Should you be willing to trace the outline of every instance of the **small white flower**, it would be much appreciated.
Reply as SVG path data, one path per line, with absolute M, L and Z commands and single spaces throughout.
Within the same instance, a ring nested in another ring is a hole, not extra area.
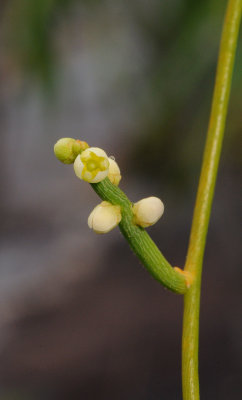
M 109 161 L 106 153 L 102 149 L 94 147 L 90 147 L 82 152 L 81 154 L 76 157 L 74 164 L 74 170 L 78 178 L 82 179 L 90 183 L 96 183 L 101 181 L 107 177 L 109 169 Z
M 158 221 L 163 214 L 164 210 L 164 205 L 162 201 L 158 198 L 156 197 L 150 197 L 143 199 L 134 204 L 133 208 L 134 218 L 134 222 L 138 225 L 145 228 L 154 224 Z
M 110 157 L 108 158 L 109 162 L 109 168 L 108 177 L 111 182 L 112 183 L 117 186 L 118 186 L 121 179 L 121 176 L 120 169 L 117 163 L 113 158 Z
M 93 229 L 96 233 L 102 234 L 106 233 L 110 231 L 118 225 L 121 220 L 121 215 L 120 206 L 115 206 L 108 202 L 104 201 L 97 206 L 96 206 L 89 216 L 88 219 L 88 224 L 89 228 Z

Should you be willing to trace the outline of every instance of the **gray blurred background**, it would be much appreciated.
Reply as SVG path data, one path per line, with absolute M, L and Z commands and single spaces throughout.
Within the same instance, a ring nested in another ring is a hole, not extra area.
M 0 87 L 1 181 L 0 204 L 0 397 L 4 400 L 60 400 L 64 399 L 107 400 L 170 400 L 181 399 L 181 359 L 182 297 L 168 292 L 149 276 L 132 253 L 117 229 L 104 236 L 97 236 L 87 228 L 87 217 L 99 200 L 89 186 L 75 177 L 72 166 L 65 166 L 57 161 L 53 154 L 53 145 L 61 137 L 75 137 L 104 149 L 118 161 L 122 172 L 121 187 L 133 201 L 152 195 L 160 197 L 165 205 L 164 217 L 148 231 L 172 265 L 183 266 L 185 258 L 214 81 L 219 41 L 226 1 L 222 0 L 135 0 L 131 1 L 111 0 L 2 0 L 0 6 L 1 17 L 0 40 Z M 240 240 L 241 136 L 242 42 L 240 38 L 237 55 L 225 138 L 205 256 L 202 291 L 200 345 L 201 400 L 241 399 L 241 245 Z

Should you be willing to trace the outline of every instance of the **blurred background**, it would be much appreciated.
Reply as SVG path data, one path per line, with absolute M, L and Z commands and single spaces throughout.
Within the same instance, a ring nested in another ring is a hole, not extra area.
M 0 133 L 1 137 L 0 250 L 0 395 L 2 400 L 94 399 L 136 400 L 181 399 L 181 361 L 182 297 L 168 292 L 150 277 L 134 256 L 117 229 L 106 235 L 98 236 L 87 228 L 87 217 L 100 200 L 87 184 L 76 179 L 72 166 L 65 166 L 56 160 L 53 153 L 53 145 L 61 137 L 74 137 L 105 149 L 109 155 L 114 155 L 122 171 L 121 187 L 133 202 L 151 195 L 159 196 L 165 204 L 165 215 L 149 232 L 171 264 L 183 266 L 185 258 L 213 88 L 219 42 L 226 0 L 138 0 L 2 0 L 0 4 L 1 19 L 0 36 Z M 241 257 L 239 201 L 241 197 L 241 139 L 242 41 L 240 36 L 225 138 L 205 256 L 201 306 L 200 355 L 201 399 L 241 399 L 241 384 L 241 269 L 239 263 Z

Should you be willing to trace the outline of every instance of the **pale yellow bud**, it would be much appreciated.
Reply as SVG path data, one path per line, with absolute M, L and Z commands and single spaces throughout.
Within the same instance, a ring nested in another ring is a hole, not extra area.
M 108 202 L 104 201 L 97 206 L 96 206 L 89 216 L 88 220 L 88 224 L 89 228 L 93 229 L 96 233 L 101 234 L 107 233 L 117 226 L 121 220 L 121 213 L 120 206 L 115 206 Z
M 90 147 L 82 152 L 80 155 L 78 155 L 74 163 L 74 170 L 78 178 L 82 179 L 90 183 L 96 183 L 101 181 L 107 177 L 109 169 L 109 161 L 106 153 L 102 149 L 94 147 Z
M 150 197 L 143 199 L 134 204 L 133 209 L 134 216 L 134 220 L 135 224 L 145 228 L 154 224 L 158 221 L 163 214 L 164 210 L 164 205 L 162 201 L 158 198 L 156 197 Z
M 109 168 L 108 177 L 111 182 L 112 183 L 117 186 L 118 186 L 121 179 L 121 175 L 119 167 L 117 163 L 112 157 L 108 158 L 109 162 Z

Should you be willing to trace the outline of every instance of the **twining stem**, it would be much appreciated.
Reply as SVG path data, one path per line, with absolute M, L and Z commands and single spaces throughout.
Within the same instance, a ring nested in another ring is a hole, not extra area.
M 194 212 L 185 269 L 193 276 L 194 281 L 184 298 L 183 336 L 182 341 L 182 369 L 183 391 L 183 400 L 199 400 L 198 355 L 199 327 L 200 294 L 201 277 L 204 251 L 216 179 L 221 150 L 227 112 L 236 47 L 241 16 L 242 0 L 229 0 L 222 33 L 213 99 L 211 112 L 205 148 L 200 178 Z
M 128 242 L 131 248 L 154 278 L 164 285 L 166 287 L 175 293 L 184 294 L 187 289 L 186 281 L 184 276 L 176 271 L 168 262 L 145 230 L 134 223 L 134 218 L 132 210 L 132 204 L 127 197 L 121 190 L 121 189 L 112 184 L 108 178 L 98 183 L 90 184 L 102 200 L 108 201 L 115 205 L 119 205 L 121 207 L 122 219 L 119 225 L 120 230 Z

